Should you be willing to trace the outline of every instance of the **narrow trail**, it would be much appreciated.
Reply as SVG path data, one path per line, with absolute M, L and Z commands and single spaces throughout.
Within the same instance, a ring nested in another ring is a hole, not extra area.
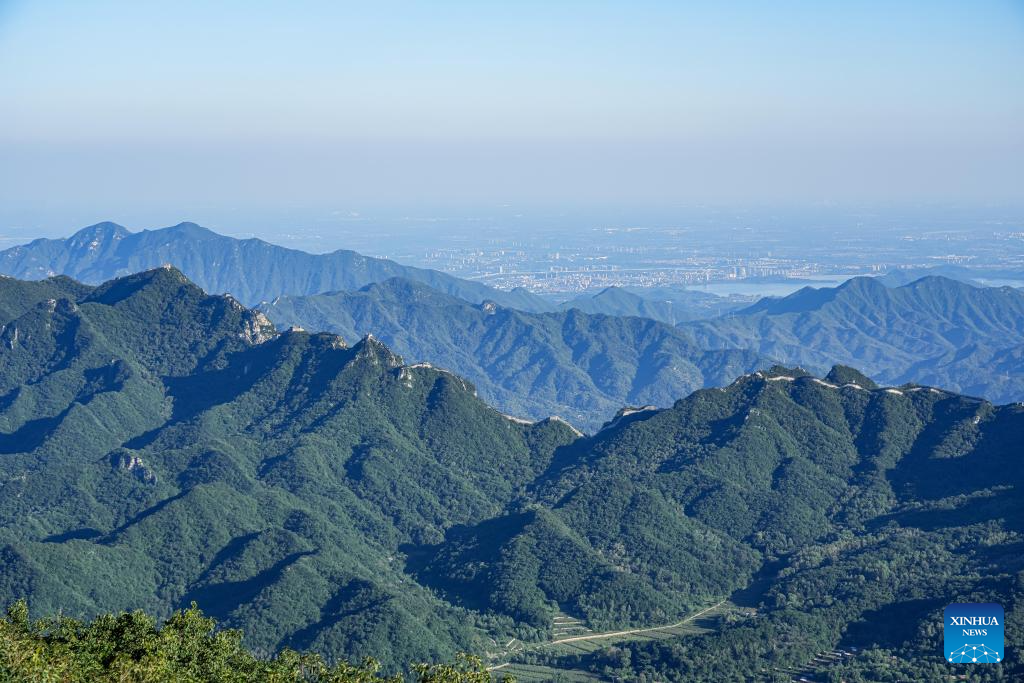
M 635 635 L 653 632 L 682 626 L 721 606 L 728 599 L 723 599 L 717 603 L 700 611 L 690 615 L 680 621 L 670 624 L 594 634 L 557 639 L 541 643 L 532 644 L 529 648 L 544 648 L 561 644 L 604 639 L 629 635 Z M 487 671 L 495 671 L 511 665 L 510 661 L 495 666 L 487 667 Z

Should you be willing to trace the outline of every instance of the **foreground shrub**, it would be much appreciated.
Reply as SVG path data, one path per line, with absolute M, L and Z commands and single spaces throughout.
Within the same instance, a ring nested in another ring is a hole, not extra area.
M 369 659 L 358 665 L 342 662 L 329 667 L 320 656 L 286 649 L 271 659 L 259 659 L 243 646 L 240 630 L 215 630 L 215 620 L 205 617 L 196 605 L 175 613 L 161 625 L 143 611 L 101 615 L 88 622 L 62 616 L 32 621 L 26 603 L 20 600 L 8 609 L 6 618 L 0 620 L 0 681 L 123 682 L 274 682 L 297 681 L 316 683 L 401 683 L 402 676 L 381 676 L 379 664 Z M 478 658 L 462 655 L 454 664 L 419 664 L 412 667 L 420 683 L 485 683 L 491 679 Z

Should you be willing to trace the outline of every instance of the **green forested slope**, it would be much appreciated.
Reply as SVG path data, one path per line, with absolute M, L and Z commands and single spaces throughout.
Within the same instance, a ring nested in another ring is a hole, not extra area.
M 750 349 L 785 363 L 822 371 L 836 363 L 852 364 L 883 383 L 915 382 L 934 385 L 1000 402 L 1024 400 L 1024 294 L 1024 290 L 1007 287 L 978 287 L 944 277 L 930 276 L 902 286 L 889 288 L 874 278 L 855 278 L 836 288 L 807 288 L 781 299 L 766 299 L 722 318 L 681 325 L 706 347 Z
M 279 326 L 298 325 L 307 329 L 331 331 L 351 340 L 372 332 L 409 360 L 426 361 L 452 370 L 474 382 L 484 399 L 508 413 L 535 418 L 558 414 L 587 430 L 596 429 L 624 405 L 670 405 L 675 399 L 701 387 L 726 383 L 737 375 L 767 364 L 754 353 L 737 350 L 719 351 L 698 347 L 687 333 L 650 319 L 584 313 L 579 310 L 534 314 L 486 303 L 477 306 L 409 280 L 393 279 L 351 292 L 339 292 L 306 297 L 282 297 L 260 308 Z
M 159 269 L 90 289 L 79 287 L 74 298 L 47 299 L 3 322 L 0 361 L 0 595 L 7 599 L 28 595 L 37 613 L 87 614 L 140 606 L 162 614 L 196 599 L 225 625 L 245 627 L 249 645 L 266 652 L 285 645 L 316 649 L 329 656 L 375 654 L 390 664 L 446 657 L 475 643 L 473 623 L 407 579 L 397 554 L 400 545 L 437 542 L 451 524 L 480 521 L 499 512 L 542 470 L 555 447 L 576 438 L 571 428 L 554 420 L 528 426 L 508 420 L 476 399 L 471 385 L 452 375 L 427 368 L 410 368 L 372 337 L 348 349 L 336 336 L 292 333 L 276 336 L 266 320 L 226 297 L 208 297 L 173 269 Z M 26 283 L 19 300 L 39 295 L 40 283 Z
M 566 663 L 610 675 L 661 680 L 761 680 L 807 669 L 814 654 L 843 644 L 863 653 L 832 668 L 847 680 L 928 679 L 941 669 L 935 658 L 943 605 L 955 600 L 1000 602 L 1008 612 L 1010 648 L 1020 648 L 1024 516 L 1020 497 L 1024 410 L 920 386 L 879 387 L 855 370 L 838 366 L 823 379 L 783 368 L 744 376 L 724 388 L 699 390 L 663 410 L 623 411 L 603 429 L 586 438 L 558 419 L 527 424 L 504 417 L 477 398 L 470 383 L 445 371 L 409 365 L 372 337 L 349 348 L 335 335 L 275 332 L 265 319 L 226 297 L 208 297 L 174 269 L 158 269 L 91 288 L 63 280 L 27 283 L 3 280 L 0 328 L 0 602 L 26 597 L 35 613 L 81 616 L 143 607 L 161 618 L 193 601 L 226 626 L 245 628 L 246 645 L 267 656 L 285 646 L 337 657 L 377 656 L 393 671 L 415 661 L 440 661 L 463 649 L 500 660 L 505 641 L 544 638 L 558 612 L 574 616 L 593 629 L 662 625 L 728 597 L 758 610 L 701 636 L 611 647 Z M 1022 673 L 1017 659 L 985 670 L 989 681 Z
M 749 586 L 733 595 L 737 602 L 759 608 L 758 614 L 699 637 L 611 647 L 587 656 L 554 660 L 557 665 L 646 680 L 790 680 L 798 673 L 815 671 L 812 680 L 939 680 L 951 670 L 941 659 L 942 609 L 951 602 L 999 602 L 1008 611 L 1007 652 L 1018 652 L 1024 644 L 1024 540 L 1024 511 L 1021 501 L 1024 406 L 994 407 L 986 402 L 928 388 L 872 389 L 846 368 L 823 380 L 779 368 L 774 373 L 744 377 L 725 390 L 702 390 L 665 411 L 641 416 L 631 424 L 573 448 L 578 456 L 550 471 L 536 487 L 537 498 L 604 557 L 617 552 L 620 564 L 632 574 L 667 575 L 667 569 L 643 551 L 657 544 L 636 540 L 636 528 L 650 536 L 688 527 L 701 534 L 699 543 L 676 544 L 675 553 L 693 556 L 696 570 L 683 573 L 706 582 L 689 586 L 686 594 L 710 596 L 727 593 L 726 582 Z M 507 544 L 493 549 L 493 566 L 525 564 L 540 553 Z M 810 660 L 839 646 L 857 648 L 859 655 L 840 664 L 819 667 Z M 641 499 L 666 501 L 656 525 L 634 523 Z M 984 680 L 1007 680 L 1024 672 L 1017 658 L 983 670 Z M 741 553 L 698 555 L 711 544 L 734 543 Z

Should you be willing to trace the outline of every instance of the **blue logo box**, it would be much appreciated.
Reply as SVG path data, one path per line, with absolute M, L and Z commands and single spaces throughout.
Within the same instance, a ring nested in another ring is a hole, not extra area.
M 944 658 L 949 663 L 999 663 L 1005 658 L 1004 643 L 1004 611 L 1000 605 L 993 603 L 953 603 L 944 610 Z

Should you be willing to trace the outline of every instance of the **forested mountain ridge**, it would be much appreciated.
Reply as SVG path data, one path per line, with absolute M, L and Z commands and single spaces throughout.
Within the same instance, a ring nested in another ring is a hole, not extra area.
M 62 279 L 23 283 L 5 280 L 0 359 L 0 595 L 5 602 L 27 595 L 38 614 L 85 614 L 140 607 L 164 614 L 195 599 L 224 625 L 245 627 L 249 645 L 267 653 L 283 646 L 315 649 L 329 656 L 376 654 L 390 666 L 449 658 L 457 650 L 475 648 L 479 632 L 468 619 L 407 579 L 397 558 L 399 545 L 437 542 L 451 524 L 476 522 L 500 512 L 545 466 L 555 448 L 576 438 L 573 428 L 556 420 L 527 425 L 507 419 L 477 399 L 470 384 L 446 372 L 406 365 L 379 342 L 370 337 L 349 348 L 335 335 L 276 332 L 263 316 L 224 296 L 207 296 L 178 271 L 166 267 L 91 288 Z M 512 629 L 509 619 L 495 627 Z
M 586 615 L 590 623 L 610 623 L 588 584 L 606 561 L 632 581 L 645 576 L 662 602 L 648 599 L 626 583 L 617 587 L 617 619 L 650 624 L 671 624 L 689 600 L 706 607 L 737 586 L 733 601 L 758 610 L 699 637 L 616 644 L 586 656 L 534 658 L 557 667 L 586 668 L 603 676 L 677 681 L 790 680 L 801 670 L 816 680 L 937 680 L 950 672 L 941 657 L 942 609 L 951 602 L 999 602 L 1007 610 L 1007 651 L 1024 647 L 1024 511 L 1020 494 L 1023 481 L 1024 405 L 1002 406 L 928 387 L 879 388 L 858 372 L 838 367 L 823 380 L 785 367 L 743 377 L 727 388 L 699 390 L 667 410 L 638 412 L 567 448 L 532 488 L 538 519 L 487 521 L 476 531 L 454 533 L 424 565 L 437 586 L 451 590 L 471 584 L 527 587 L 489 597 L 491 606 L 534 616 L 547 599 L 556 599 L 569 613 Z M 1018 659 L 977 673 L 981 680 L 1006 680 L 1023 672 Z M 814 664 L 815 657 L 843 645 L 861 652 L 855 659 Z M 567 554 L 566 547 L 591 549 Z
M 643 318 L 590 314 L 574 309 L 565 312 L 529 313 L 486 302 L 477 306 L 409 280 L 392 279 L 350 292 L 338 292 L 305 297 L 281 297 L 259 308 L 281 328 L 293 325 L 340 334 L 343 338 L 357 339 L 371 332 L 409 360 L 426 361 L 452 370 L 474 382 L 485 400 L 508 413 L 536 419 L 555 414 L 587 430 L 596 429 L 624 405 L 667 405 L 698 388 L 726 383 L 737 375 L 772 364 L 752 353 L 740 350 L 721 351 L 699 347 L 688 334 L 663 323 Z
M 874 278 L 855 278 L 835 288 L 805 288 L 782 299 L 767 299 L 719 319 L 682 324 L 705 347 L 749 349 L 790 364 L 822 372 L 835 363 L 853 365 L 886 385 L 907 382 L 935 385 L 1000 402 L 1024 400 L 1024 291 L 1008 287 L 979 287 L 938 276 L 929 276 L 900 287 L 887 287 Z
M 476 398 L 472 384 L 454 374 L 405 362 L 373 337 L 349 347 L 336 335 L 277 331 L 266 319 L 225 296 L 209 296 L 168 267 L 89 287 L 61 277 L 36 283 L 0 280 L 0 602 L 27 596 L 36 613 L 83 615 L 139 607 L 163 615 L 194 600 L 225 625 L 245 628 L 248 645 L 266 654 L 286 645 L 335 657 L 378 656 L 393 670 L 411 661 L 441 661 L 460 649 L 501 657 L 499 642 L 544 638 L 556 613 L 570 614 L 595 629 L 666 624 L 725 598 L 759 608 L 700 636 L 617 646 L 565 664 L 609 675 L 678 680 L 764 680 L 779 666 L 803 665 L 821 650 L 850 642 L 865 651 L 851 666 L 867 672 L 896 652 L 906 680 L 932 676 L 942 606 L 957 599 L 1000 602 L 1008 612 L 1010 647 L 1020 648 L 1024 574 L 1021 445 L 1024 440 L 1024 410 L 922 386 L 880 387 L 855 370 L 838 366 L 822 379 L 786 367 L 745 375 L 725 387 L 699 390 L 661 410 L 626 411 L 588 438 L 557 419 L 528 424 L 505 417 Z M 986 669 L 986 676 L 1020 674 L 1016 660 Z
M 552 305 L 524 290 L 506 292 L 432 270 L 405 266 L 386 259 L 368 257 L 350 250 L 339 250 L 325 254 L 312 254 L 271 244 L 258 239 L 238 239 L 221 235 L 193 223 L 187 222 L 161 229 L 132 232 L 117 224 L 106 222 L 84 228 L 66 239 L 39 239 L 0 252 L 0 273 L 23 279 L 41 279 L 56 275 L 66 275 L 86 283 L 95 284 L 166 264 L 173 265 L 208 292 L 231 294 L 249 306 L 282 295 L 301 295 L 357 288 L 393 277 L 402 277 L 427 284 L 439 290 L 475 303 L 491 300 L 526 310 L 552 310 Z

